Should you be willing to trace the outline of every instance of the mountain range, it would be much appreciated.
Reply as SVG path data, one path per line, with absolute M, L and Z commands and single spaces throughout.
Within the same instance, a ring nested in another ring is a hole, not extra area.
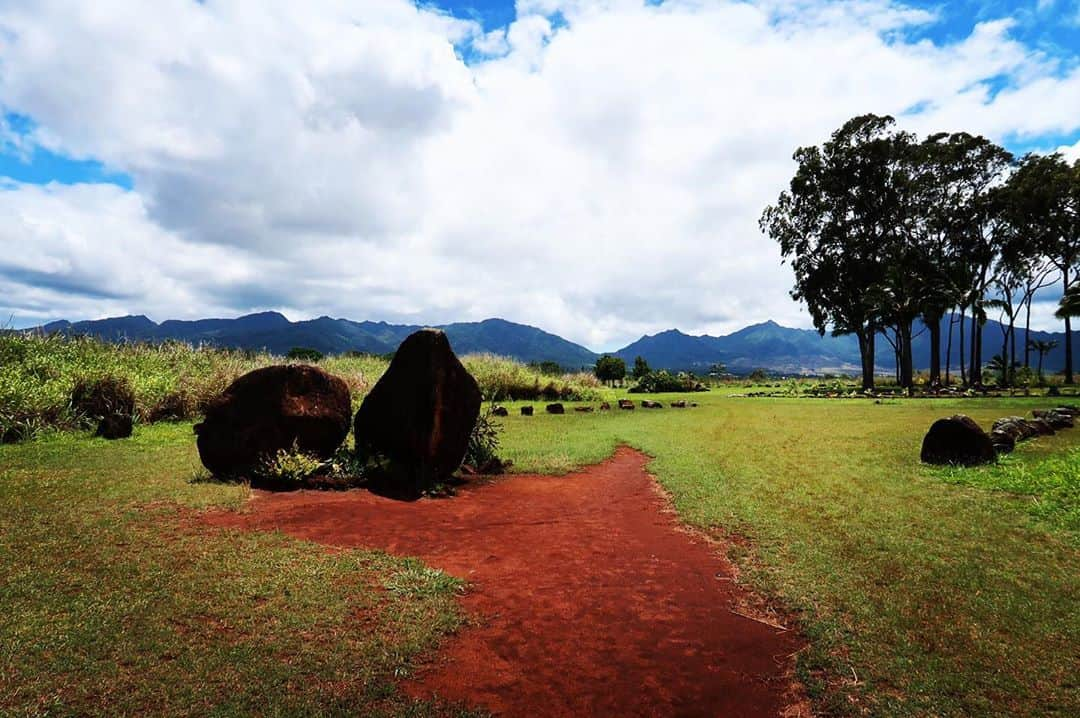
M 154 341 L 175 340 L 226 347 L 270 351 L 281 355 L 296 347 L 312 348 L 327 354 L 355 351 L 377 354 L 392 353 L 403 339 L 422 326 L 321 317 L 294 323 L 278 312 L 262 312 L 233 319 L 169 320 L 159 324 L 142 315 L 74 322 L 58 321 L 35 328 L 40 331 L 93 336 L 109 341 Z M 856 373 L 859 369 L 859 355 L 855 337 L 820 336 L 815 330 L 789 328 L 768 320 L 722 336 L 692 336 L 673 329 L 644 337 L 613 353 L 630 364 L 640 355 L 654 368 L 706 372 L 719 362 L 735 373 L 746 373 L 758 368 L 786 374 Z M 457 353 L 491 352 L 529 362 L 552 361 L 569 370 L 590 367 L 600 355 L 595 351 L 537 328 L 496 318 L 478 321 L 442 325 Z M 1046 371 L 1057 371 L 1064 363 L 1064 334 L 1032 331 L 1031 339 L 1058 341 L 1058 346 L 1045 358 Z M 1001 325 L 991 319 L 984 328 L 984 362 L 1001 350 Z M 929 353 L 928 335 L 918 324 L 912 346 L 917 368 L 927 368 Z M 883 337 L 877 338 L 877 370 L 887 373 L 894 365 L 893 349 Z M 955 373 L 959 364 L 959 331 L 955 329 L 950 363 Z M 943 349 L 947 338 L 949 318 L 943 321 Z M 1017 344 L 1018 354 L 1023 352 L 1023 333 L 1020 329 Z

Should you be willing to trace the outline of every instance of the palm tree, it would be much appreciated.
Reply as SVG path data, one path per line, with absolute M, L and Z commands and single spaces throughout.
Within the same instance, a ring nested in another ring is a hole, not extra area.
M 1055 317 L 1059 319 L 1064 319 L 1070 317 L 1076 317 L 1080 316 L 1080 285 L 1075 285 L 1064 293 L 1059 302 L 1059 306 L 1055 313 Z
M 999 377 L 999 386 L 1007 386 L 1011 384 L 1010 379 L 1019 364 L 1014 362 L 1010 363 L 1007 355 L 1003 353 L 1001 354 L 995 354 L 986 365 L 986 370 L 989 372 L 997 373 Z
M 1028 344 L 1032 349 L 1038 353 L 1038 378 L 1040 385 L 1044 384 L 1043 371 L 1043 365 L 1045 356 L 1058 346 L 1058 342 L 1054 340 L 1029 340 Z

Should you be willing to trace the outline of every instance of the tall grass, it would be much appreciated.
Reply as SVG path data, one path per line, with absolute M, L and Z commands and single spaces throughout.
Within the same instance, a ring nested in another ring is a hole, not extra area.
M 237 377 L 256 368 L 288 361 L 268 353 L 222 349 L 179 342 L 113 344 L 86 337 L 0 332 L 0 441 L 9 442 L 28 438 L 45 429 L 74 429 L 80 422 L 71 405 L 71 392 L 78 380 L 111 377 L 128 379 L 135 392 L 137 419 L 144 422 L 175 418 L 190 418 L 200 414 L 207 401 L 221 393 Z M 590 375 L 545 376 L 515 360 L 484 354 L 463 357 L 464 364 L 477 379 L 486 398 L 495 400 L 548 398 L 569 400 L 597 398 L 600 384 Z M 343 355 L 324 358 L 318 365 L 347 382 L 355 399 L 364 396 L 388 367 L 386 358 L 364 355 Z

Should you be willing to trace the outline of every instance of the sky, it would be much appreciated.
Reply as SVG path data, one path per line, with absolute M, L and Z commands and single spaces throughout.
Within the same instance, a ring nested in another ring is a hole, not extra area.
M 295 320 L 323 316 L 428 324 L 499 317 L 540 327 L 600 351 L 617 348 L 643 335 L 675 327 L 690 333 L 722 334 L 768 318 L 790 326 L 810 326 L 806 313 L 789 296 L 793 276 L 756 221 L 792 178 L 794 148 L 823 142 L 846 118 L 869 112 L 894 115 L 902 128 L 920 133 L 961 130 L 984 134 L 1017 153 L 1056 151 L 1080 158 L 1080 0 L 973 2 L 638 0 L 307 0 L 128 0 L 0 0 L 0 326 L 33 326 L 49 320 L 145 314 L 158 321 L 276 310 Z M 1051 301 L 1037 308 L 1035 325 L 1054 328 Z

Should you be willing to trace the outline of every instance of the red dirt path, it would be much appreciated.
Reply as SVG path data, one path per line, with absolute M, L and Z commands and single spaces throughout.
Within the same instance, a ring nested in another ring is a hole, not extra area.
M 680 527 L 645 469 L 646 456 L 622 447 L 610 461 L 564 477 L 517 476 L 466 486 L 455 498 L 399 502 L 362 491 L 338 492 L 255 493 L 250 514 L 212 514 L 207 520 L 222 525 L 274 530 L 337 547 L 370 547 L 420 558 L 470 582 L 463 606 L 479 622 L 446 641 L 438 655 L 404 689 L 416 697 L 441 697 L 509 716 L 778 716 L 798 697 L 791 683 L 792 656 L 802 645 L 796 636 L 731 612 L 746 602 L 747 593 L 731 581 L 732 569 L 710 544 Z

